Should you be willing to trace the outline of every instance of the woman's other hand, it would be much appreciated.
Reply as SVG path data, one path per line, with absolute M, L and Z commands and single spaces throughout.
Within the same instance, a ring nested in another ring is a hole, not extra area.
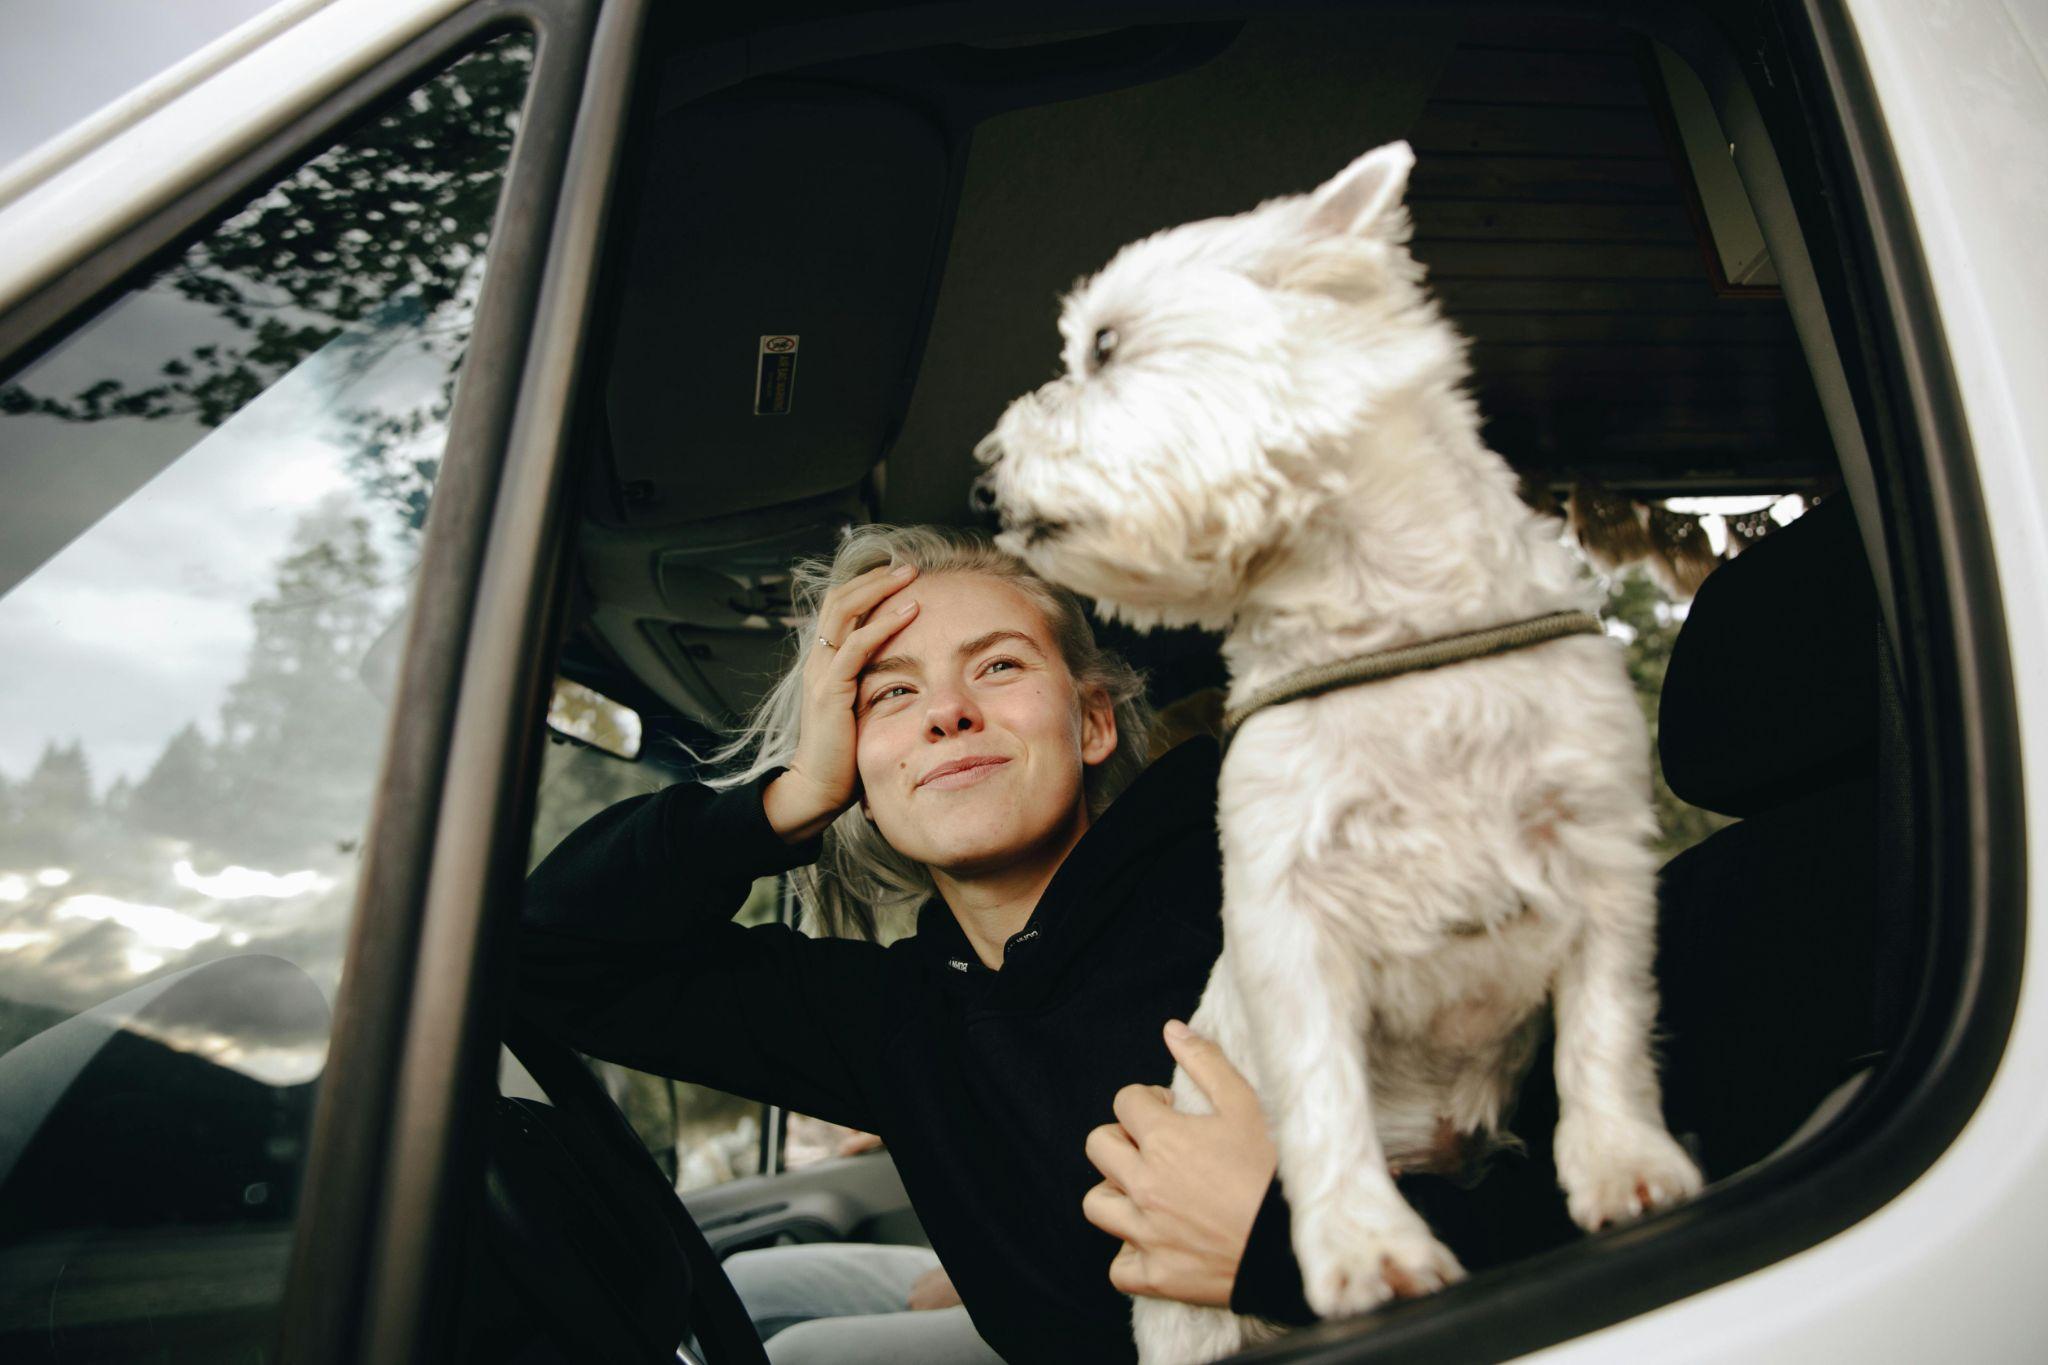
M 868 571 L 828 591 L 820 604 L 817 632 L 805 658 L 797 751 L 786 769 L 763 792 L 763 809 L 773 830 L 793 845 L 815 837 L 855 800 L 858 789 L 855 704 L 859 676 L 881 644 L 915 617 L 915 600 L 891 601 L 891 596 L 916 578 L 913 566 L 884 566 Z
M 914 1311 L 941 1309 L 960 1305 L 962 1301 L 946 1271 L 941 1267 L 925 1272 L 914 1282 L 908 1294 L 907 1308 Z
M 840 1141 L 835 1153 L 842 1157 L 862 1154 L 870 1151 L 881 1150 L 885 1145 L 884 1140 L 875 1134 L 855 1129 L 848 1132 Z
M 1173 1020 L 1166 1027 L 1167 1047 L 1215 1109 L 1210 1115 L 1175 1112 L 1165 1087 L 1131 1085 L 1116 1093 L 1113 1107 L 1119 1121 L 1090 1131 L 1085 1153 L 1105 1178 L 1084 1196 L 1083 1213 L 1092 1224 L 1125 1242 L 1110 1266 L 1110 1281 L 1120 1292 L 1227 1307 L 1250 1231 L 1278 1162 L 1257 1097 L 1244 1077 L 1213 1042 Z

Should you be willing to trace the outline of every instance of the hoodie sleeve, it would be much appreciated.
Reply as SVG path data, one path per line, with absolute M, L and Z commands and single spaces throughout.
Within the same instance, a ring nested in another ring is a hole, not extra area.
M 1261 1317 L 1295 1327 L 1318 1321 L 1305 1299 L 1299 1268 L 1292 1249 L 1290 1211 L 1276 1173 L 1258 1211 L 1241 1258 L 1229 1305 L 1231 1311 L 1240 1315 Z
M 755 880 L 816 859 L 821 840 L 790 846 L 768 824 L 761 795 L 776 771 L 751 782 L 721 791 L 687 782 L 613 804 L 570 833 L 527 877 L 516 946 L 515 1008 L 582 1052 L 637 1069 L 683 1079 L 874 1132 L 884 1125 L 872 1096 L 880 1045 L 883 949 L 865 942 L 809 938 L 782 924 L 742 927 L 731 922 Z

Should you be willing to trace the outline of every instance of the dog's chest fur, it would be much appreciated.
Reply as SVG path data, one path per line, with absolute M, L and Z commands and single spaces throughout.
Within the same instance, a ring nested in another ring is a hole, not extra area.
M 1347 965 L 1369 1005 L 1368 1056 L 1375 1122 L 1389 1159 L 1400 1169 L 1452 1169 L 1484 1146 L 1459 1139 L 1497 1133 L 1535 1048 L 1551 983 L 1581 929 L 1584 911 L 1576 888 L 1589 860 L 1639 847 L 1642 794 L 1628 774 L 1647 776 L 1640 721 L 1610 646 L 1600 640 L 1566 640 L 1525 652 L 1388 680 L 1283 705 L 1251 718 L 1230 749 L 1219 788 L 1226 866 L 1226 947 L 1241 983 L 1255 990 L 1285 990 L 1285 981 L 1264 978 L 1267 937 L 1276 931 L 1260 918 L 1260 887 L 1284 883 L 1292 903 L 1321 918 L 1356 960 Z

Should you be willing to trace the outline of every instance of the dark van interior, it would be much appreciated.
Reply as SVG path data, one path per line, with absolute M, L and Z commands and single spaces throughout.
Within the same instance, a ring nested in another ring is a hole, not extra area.
M 1416 147 L 1413 248 L 1450 316 L 1473 342 L 1474 383 L 1492 444 L 1537 486 L 1561 492 L 1582 479 L 1641 494 L 1822 491 L 1838 481 L 1828 428 L 1781 289 L 1726 281 L 1655 42 L 1640 34 L 1584 21 L 1336 13 L 955 42 L 826 63 L 739 81 L 698 57 L 662 72 L 646 131 L 645 179 L 629 213 L 616 314 L 603 329 L 602 402 L 582 471 L 580 557 L 591 596 L 576 646 L 629 672 L 673 711 L 715 727 L 744 712 L 782 648 L 776 581 L 792 555 L 825 549 L 846 519 L 969 522 L 970 449 L 1012 397 L 1040 383 L 1054 366 L 1056 298 L 1126 242 L 1170 224 L 1235 212 L 1318 183 L 1362 150 L 1401 137 Z M 763 421 L 746 401 L 756 373 L 730 359 L 737 337 L 800 335 L 790 411 Z M 1132 642 L 1148 658 L 1175 643 Z

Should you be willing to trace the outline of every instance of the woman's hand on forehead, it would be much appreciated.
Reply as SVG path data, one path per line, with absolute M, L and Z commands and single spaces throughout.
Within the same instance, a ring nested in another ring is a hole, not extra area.
M 763 809 L 775 831 L 788 842 L 799 843 L 818 834 L 853 803 L 858 792 L 856 705 L 860 675 L 881 645 L 915 618 L 918 603 L 912 598 L 891 604 L 890 598 L 917 577 L 914 566 L 879 566 L 827 591 L 821 603 L 815 632 L 803 662 L 803 690 L 796 752 L 785 771 L 763 793 Z

